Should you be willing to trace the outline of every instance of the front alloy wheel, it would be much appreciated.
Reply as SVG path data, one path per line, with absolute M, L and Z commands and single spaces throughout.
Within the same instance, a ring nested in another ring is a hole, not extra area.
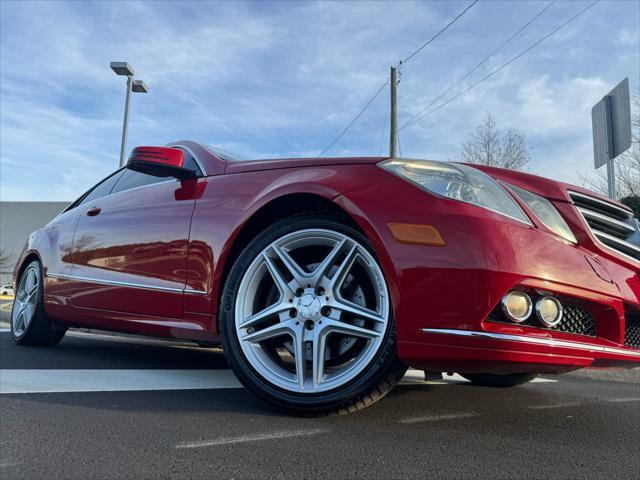
M 223 312 L 222 331 L 231 365 L 244 383 L 262 397 L 280 406 L 304 413 L 319 413 L 332 410 L 347 410 L 362 399 L 362 394 L 378 387 L 389 371 L 396 372 L 407 369 L 395 358 L 395 340 L 388 290 L 381 268 L 371 252 L 367 239 L 358 232 L 344 225 L 306 215 L 275 225 L 249 245 L 233 269 L 225 293 L 233 296 L 233 312 Z M 388 390 L 398 379 L 390 383 Z

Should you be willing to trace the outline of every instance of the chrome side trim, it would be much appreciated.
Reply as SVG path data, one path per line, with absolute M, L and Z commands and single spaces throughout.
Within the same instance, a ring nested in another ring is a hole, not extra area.
M 580 342 L 571 341 L 548 338 L 531 337 L 527 336 L 476 331 L 451 329 L 428 328 L 424 328 L 420 330 L 425 333 L 431 333 L 471 337 L 489 338 L 491 339 L 542 345 L 553 347 L 571 348 L 580 350 L 603 353 L 609 353 L 625 355 L 640 359 L 640 350 L 636 351 L 613 347 L 608 347 Z
M 185 287 L 184 292 L 186 294 L 192 294 L 203 295 L 207 295 L 208 292 L 206 291 L 197 290 Z
M 122 286 L 145 289 L 150 290 L 165 291 L 177 293 L 184 293 L 206 295 L 207 291 L 194 290 L 186 287 L 182 288 L 177 288 L 167 287 L 148 285 L 131 282 L 116 281 L 99 279 L 88 277 L 54 273 L 46 273 L 46 277 L 66 279 L 69 280 L 79 280 L 102 285 L 115 286 Z

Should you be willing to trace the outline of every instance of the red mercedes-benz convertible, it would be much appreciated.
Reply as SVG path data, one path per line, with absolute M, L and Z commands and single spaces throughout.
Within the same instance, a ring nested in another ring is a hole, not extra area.
M 136 147 L 126 165 L 96 185 L 40 230 L 31 234 L 15 269 L 16 298 L 12 314 L 12 338 L 20 345 L 55 345 L 70 327 L 78 326 L 222 344 L 228 362 L 243 384 L 269 403 L 302 414 L 355 411 L 374 402 L 390 391 L 410 366 L 427 371 L 457 372 L 480 385 L 511 386 L 529 381 L 538 373 L 560 373 L 584 367 L 632 367 L 640 365 L 640 226 L 628 207 L 583 189 L 523 173 L 474 165 L 396 158 L 339 158 L 242 160 L 229 153 L 185 140 L 165 147 Z

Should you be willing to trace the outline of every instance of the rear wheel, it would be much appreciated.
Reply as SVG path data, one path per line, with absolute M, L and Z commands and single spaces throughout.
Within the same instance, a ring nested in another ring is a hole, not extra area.
M 537 377 L 537 374 L 524 373 L 502 374 L 485 374 L 459 374 L 470 381 L 474 384 L 482 386 L 495 387 L 501 387 L 501 388 L 518 386 L 531 381 Z
M 11 316 L 11 335 L 14 342 L 20 345 L 41 346 L 52 346 L 60 342 L 66 332 L 66 328 L 62 328 L 54 326 L 44 311 L 44 291 L 42 269 L 39 260 L 34 260 L 23 271 L 18 281 Z
M 246 247 L 231 270 L 224 290 L 220 324 L 225 354 L 232 368 L 243 383 L 258 396 L 278 407 L 303 415 L 313 415 L 354 411 L 373 403 L 384 396 L 404 374 L 406 367 L 396 356 L 395 333 L 389 296 L 384 276 L 367 239 L 356 230 L 341 223 L 333 216 L 303 213 L 270 226 Z

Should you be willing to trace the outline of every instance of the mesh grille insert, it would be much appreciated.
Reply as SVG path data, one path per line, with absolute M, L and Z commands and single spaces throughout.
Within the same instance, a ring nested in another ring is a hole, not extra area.
M 580 335 L 595 337 L 596 333 L 595 324 L 592 317 L 588 311 L 581 307 L 574 305 L 563 305 L 563 316 L 561 322 L 557 325 L 553 327 L 547 327 L 543 325 L 538 321 L 534 313 L 524 322 L 520 324 L 525 326 Z M 500 305 L 492 311 L 487 319 L 489 321 L 517 325 L 508 319 L 502 310 Z
M 640 314 L 631 312 L 626 312 L 625 319 L 625 328 L 624 343 L 625 345 L 640 348 Z

